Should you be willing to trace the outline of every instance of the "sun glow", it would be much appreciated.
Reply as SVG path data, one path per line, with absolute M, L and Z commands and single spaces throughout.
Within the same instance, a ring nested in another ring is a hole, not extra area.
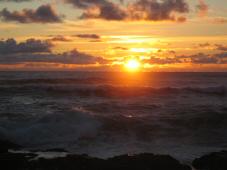
M 125 66 L 128 70 L 132 71 L 135 71 L 139 69 L 141 65 L 141 63 L 136 59 L 132 59 L 128 60 L 125 64 Z

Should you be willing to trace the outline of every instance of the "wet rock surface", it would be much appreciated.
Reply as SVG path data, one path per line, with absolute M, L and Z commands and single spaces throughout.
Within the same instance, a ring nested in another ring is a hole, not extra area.
M 7 141 L 0 141 L 1 148 L 0 153 L 0 162 L 1 166 L 5 169 L 14 170 L 76 170 L 74 169 L 81 170 L 124 170 L 128 169 L 135 170 L 192 170 L 189 166 L 181 164 L 180 162 L 170 156 L 166 155 L 143 154 L 133 155 L 132 156 L 126 155 L 119 156 L 107 159 L 102 159 L 90 157 L 87 155 L 76 155 L 68 154 L 68 156 L 49 159 L 41 158 L 35 159 L 39 155 L 31 153 L 10 152 L 7 150 L 12 149 L 18 149 L 19 146 Z M 52 151 L 57 151 L 59 149 L 55 149 Z M 48 150 L 48 152 L 51 151 L 53 150 Z
M 192 164 L 197 170 L 227 170 L 227 151 L 222 151 L 218 152 L 214 152 L 203 156 L 194 160 Z

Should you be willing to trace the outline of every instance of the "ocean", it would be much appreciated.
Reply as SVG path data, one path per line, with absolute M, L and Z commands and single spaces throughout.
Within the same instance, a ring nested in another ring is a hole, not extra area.
M 169 154 L 178 159 L 184 161 L 189 161 L 206 153 L 222 150 L 227 148 L 227 73 L 133 73 L 113 72 L 0 72 L 0 138 L 11 141 L 20 145 L 25 149 L 34 150 L 38 150 L 56 148 L 62 148 L 67 150 L 72 153 L 81 154 L 104 158 L 122 154 L 132 154 L 148 152 L 159 154 Z

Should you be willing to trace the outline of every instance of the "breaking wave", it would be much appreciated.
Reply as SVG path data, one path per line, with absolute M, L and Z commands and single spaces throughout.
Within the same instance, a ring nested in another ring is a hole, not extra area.
M 71 144 L 75 143 L 79 140 L 84 139 L 90 139 L 94 138 L 97 133 L 98 128 L 100 127 L 100 123 L 92 116 L 87 113 L 80 112 L 66 111 L 62 112 L 51 114 L 35 116 L 27 118 L 21 118 L 27 115 L 21 115 L 16 119 L 12 119 L 11 115 L 7 115 L 9 119 L 2 119 L 2 115 L 0 114 L 1 119 L 0 134 L 5 138 L 18 143 L 23 146 L 30 147 L 38 146 L 41 147 L 66 147 Z

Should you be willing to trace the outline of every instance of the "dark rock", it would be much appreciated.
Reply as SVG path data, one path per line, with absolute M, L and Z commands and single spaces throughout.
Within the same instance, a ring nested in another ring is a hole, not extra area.
M 0 153 L 4 153 L 8 152 L 9 149 L 19 149 L 20 147 L 20 146 L 9 141 L 4 140 L 0 140 Z
M 19 154 L 5 153 L 0 155 L 0 162 L 1 166 L 11 170 L 52 170 L 77 170 L 75 169 L 82 170 L 128 170 L 126 169 L 135 170 L 191 170 L 190 166 L 183 165 L 173 158 L 169 156 L 148 154 L 141 154 L 132 156 L 124 155 L 112 158 L 106 160 L 97 158 L 90 157 L 86 155 L 68 155 L 65 157 L 56 158 L 52 159 L 47 159 L 41 158 L 37 160 L 33 159 L 35 155 L 29 154 Z
M 57 152 L 61 153 L 62 152 L 66 152 L 67 154 L 68 151 L 64 149 L 60 148 L 51 148 L 53 149 L 39 150 L 29 150 L 32 152 Z
M 11 153 L 7 152 L 9 153 L 0 153 L 0 163 L 1 167 L 5 170 L 28 170 L 30 169 L 30 165 L 29 160 L 36 157 L 38 155 L 32 154 L 15 153 Z
M 222 152 L 217 152 L 211 153 L 207 155 L 201 157 L 194 160 L 192 164 L 196 169 L 201 170 L 227 170 L 227 151 L 220 151 Z
M 138 154 L 140 155 L 128 156 L 129 155 L 118 156 L 107 160 L 109 167 L 106 167 L 110 170 L 123 170 L 127 169 L 138 170 L 182 170 L 190 170 L 192 169 L 188 166 L 180 164 L 180 162 L 170 156 L 166 155 L 143 154 L 142 154 Z
M 54 149 L 48 149 L 44 151 L 46 152 L 68 152 L 64 149 L 60 148 L 52 148 Z

